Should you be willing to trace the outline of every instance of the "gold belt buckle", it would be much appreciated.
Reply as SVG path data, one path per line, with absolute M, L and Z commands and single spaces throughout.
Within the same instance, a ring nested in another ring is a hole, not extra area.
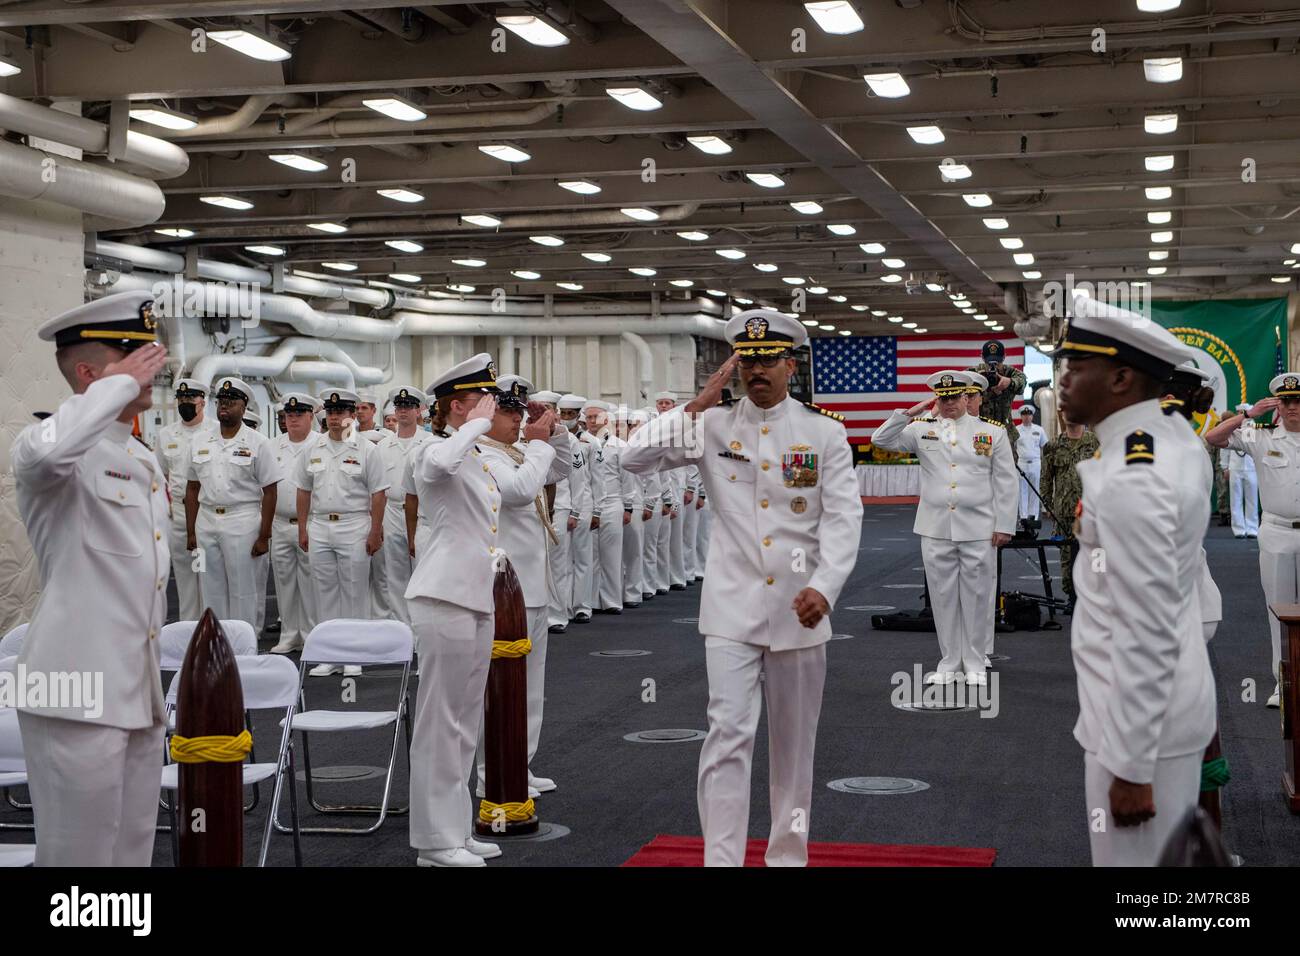
M 290 524 L 296 524 L 298 523 L 298 519 L 296 517 L 292 517 L 288 519 L 287 519 Z
M 1292 520 L 1291 523 L 1291 527 L 1294 529 L 1300 528 L 1300 520 Z
M 226 513 L 226 509 L 223 507 L 214 507 L 214 513 L 221 515 Z
M 328 515 L 328 521 L 339 521 L 341 518 L 341 514 L 332 513 Z

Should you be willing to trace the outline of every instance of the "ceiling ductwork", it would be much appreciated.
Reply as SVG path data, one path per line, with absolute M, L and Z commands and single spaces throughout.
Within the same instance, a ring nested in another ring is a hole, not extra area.
M 159 186 L 150 180 L 113 169 L 0 140 L 0 195 L 29 200 L 45 200 L 75 209 L 95 218 L 86 224 L 88 228 L 114 228 L 135 227 L 153 223 L 164 213 L 165 199 Z

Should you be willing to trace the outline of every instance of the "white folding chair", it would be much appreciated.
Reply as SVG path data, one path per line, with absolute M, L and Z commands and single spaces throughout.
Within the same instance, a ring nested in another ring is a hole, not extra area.
M 18 803 L 9 793 L 10 788 L 28 785 L 28 781 L 17 710 L 10 708 L 0 708 L 0 787 L 4 792 L 9 803 L 16 809 L 29 810 L 32 805 Z M 34 823 L 0 823 L 0 829 L 34 830 Z
M 36 846 L 32 844 L 18 844 L 16 845 L 0 845 L 0 868 L 30 867 L 35 865 Z
M 265 866 L 275 813 L 279 803 L 283 780 L 287 777 L 290 789 L 295 865 L 302 866 L 299 823 L 296 802 L 296 784 L 290 724 L 297 707 L 299 691 L 298 669 L 289 658 L 275 655 L 237 657 L 246 717 L 256 710 L 276 710 L 280 712 L 282 731 L 276 762 L 266 763 L 248 762 L 242 765 L 243 786 L 252 787 L 272 776 L 276 777 L 271 806 L 259 848 L 258 866 Z M 172 791 L 179 788 L 179 765 L 171 763 L 161 767 L 161 788 Z M 171 800 L 169 808 L 174 862 L 177 858 L 175 800 Z M 174 707 L 180 674 L 173 680 L 168 693 L 168 702 Z
M 199 621 L 179 621 L 164 625 L 159 635 L 160 670 L 165 672 L 179 671 Z M 220 625 L 236 656 L 250 656 L 257 654 L 257 640 L 251 624 L 241 620 L 220 620 Z
M 291 727 L 301 733 L 307 796 L 311 806 L 321 814 L 379 815 L 377 821 L 368 828 L 338 827 L 302 827 L 300 832 L 351 835 L 369 834 L 379 829 L 388 814 L 407 813 L 409 806 L 388 808 L 400 731 L 405 728 L 408 771 L 411 732 L 409 711 L 408 686 L 413 650 L 413 634 L 408 625 L 396 620 L 333 619 L 319 623 L 307 636 L 299 664 L 299 689 L 303 709 L 292 718 Z M 381 803 L 377 805 L 321 805 L 314 797 L 308 738 L 309 732 L 330 733 L 376 729 L 392 724 L 393 728 Z M 307 709 L 304 684 L 309 666 L 323 663 L 350 665 L 401 665 L 402 669 L 395 710 L 381 711 Z M 288 832 L 276 819 L 275 826 L 282 832 Z
M 16 626 L 0 638 L 0 658 L 15 657 L 21 653 L 29 623 L 23 623 Z

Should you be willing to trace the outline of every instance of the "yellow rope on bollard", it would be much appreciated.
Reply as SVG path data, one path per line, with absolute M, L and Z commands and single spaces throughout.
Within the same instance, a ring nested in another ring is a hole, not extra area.
M 496 811 L 503 811 L 505 820 L 509 822 L 521 822 L 529 820 L 535 815 L 534 799 L 530 798 L 523 803 L 513 802 L 497 804 L 485 799 L 480 801 L 479 821 L 490 824 L 501 818 Z
M 252 748 L 252 736 L 246 728 L 238 736 L 218 735 L 187 738 L 175 734 L 170 741 L 170 754 L 173 762 L 190 764 L 208 762 L 234 763 L 243 761 Z
M 526 637 L 520 640 L 510 641 L 494 641 L 491 655 L 491 659 L 516 658 L 526 656 L 532 649 L 531 640 Z

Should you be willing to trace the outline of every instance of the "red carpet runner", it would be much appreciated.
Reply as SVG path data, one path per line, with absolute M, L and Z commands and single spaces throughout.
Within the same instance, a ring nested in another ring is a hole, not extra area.
M 987 867 L 993 865 L 997 850 L 991 848 L 978 848 L 832 843 L 814 843 L 809 843 L 809 867 L 903 867 L 942 866 Z M 703 863 L 703 837 L 672 836 L 658 835 L 621 866 L 628 867 L 701 867 Z M 745 867 L 762 867 L 767 841 L 752 839 L 747 842 Z

